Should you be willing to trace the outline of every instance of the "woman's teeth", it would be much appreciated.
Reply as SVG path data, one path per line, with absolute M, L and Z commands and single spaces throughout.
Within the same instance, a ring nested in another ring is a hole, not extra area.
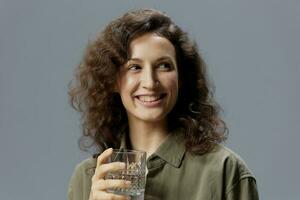
M 138 96 L 138 99 L 144 102 L 151 102 L 156 101 L 162 98 L 163 95 L 156 95 L 146 96 L 142 95 L 144 96 Z

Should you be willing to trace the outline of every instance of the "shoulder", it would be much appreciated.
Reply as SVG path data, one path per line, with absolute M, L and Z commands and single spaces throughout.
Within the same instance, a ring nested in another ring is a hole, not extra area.
M 193 155 L 187 152 L 186 159 L 186 164 L 194 166 L 191 168 L 195 169 L 196 168 L 200 170 L 197 173 L 201 174 L 205 172 L 205 176 L 206 174 L 212 182 L 222 182 L 227 186 L 226 190 L 230 190 L 230 186 L 231 187 L 239 182 L 244 179 L 251 179 L 255 181 L 255 178 L 252 172 L 243 159 L 236 153 L 230 149 L 220 144 L 217 144 L 212 151 L 202 155 Z
M 225 175 L 232 174 L 238 174 L 240 177 L 253 176 L 253 174 L 243 159 L 236 153 L 230 149 L 221 144 L 217 144 L 211 151 L 202 155 L 196 155 L 189 152 L 186 152 L 185 158 L 184 159 L 184 163 L 187 165 L 192 165 L 193 167 L 197 167 L 201 171 L 206 170 L 211 173 L 214 174 L 223 176 L 225 173 Z
M 82 161 L 78 164 L 76 166 L 73 173 L 72 178 L 75 179 L 82 179 L 84 177 L 92 177 L 95 171 L 96 165 L 97 160 L 95 158 L 91 157 Z
M 245 178 L 250 177 L 254 179 L 254 176 L 252 172 L 240 155 L 228 148 L 218 143 L 212 151 L 203 155 L 198 158 L 200 160 L 205 160 L 206 165 L 217 175 L 221 176 L 226 179 L 232 179 L 232 181 L 236 181 Z
M 212 168 L 212 173 L 214 173 L 213 178 L 214 176 L 214 181 L 218 182 L 222 180 L 223 185 L 222 187 L 224 192 L 227 194 L 234 192 L 238 190 L 249 191 L 250 195 L 257 194 L 256 185 L 256 180 L 252 172 L 240 155 L 228 148 L 224 146 L 219 144 L 214 149 L 214 150 L 206 155 L 209 161 Z
M 70 179 L 68 193 L 68 199 L 71 200 L 84 199 L 88 199 L 88 196 L 90 191 L 91 183 L 91 179 L 94 174 L 96 166 L 97 161 L 95 158 L 91 157 L 89 158 L 84 160 L 78 164 L 76 166 Z
M 225 170 L 224 172 L 236 171 L 238 173 L 243 177 L 244 176 L 253 176 L 253 174 L 245 162 L 241 157 L 240 155 L 228 148 L 222 145 L 219 144 L 207 155 L 211 158 L 213 162 L 215 162 L 224 168 L 223 170 Z
M 223 191 L 227 199 L 243 199 L 248 200 L 259 199 L 257 190 L 256 179 L 252 172 L 249 168 L 245 162 L 238 154 L 226 147 L 219 145 L 216 149 L 216 153 L 222 158 L 220 163 L 222 167 L 220 169 L 222 176 L 223 187 Z
M 187 153 L 186 157 L 187 165 L 193 165 L 188 169 L 194 169 L 194 176 L 199 177 L 199 179 L 204 179 L 206 183 L 210 184 L 211 191 L 217 196 L 222 197 L 222 199 L 246 199 L 244 200 L 253 199 L 258 199 L 258 196 L 256 184 L 256 180 L 252 172 L 246 164 L 244 160 L 236 153 L 230 149 L 220 144 L 216 145 L 212 151 L 203 155 L 194 155 Z M 199 176 L 195 175 L 199 173 Z
M 88 174 L 87 175 L 89 174 L 89 170 L 91 170 L 91 169 L 96 167 L 97 159 L 92 157 L 90 157 L 82 161 L 78 164 L 76 165 L 75 170 L 84 171 Z

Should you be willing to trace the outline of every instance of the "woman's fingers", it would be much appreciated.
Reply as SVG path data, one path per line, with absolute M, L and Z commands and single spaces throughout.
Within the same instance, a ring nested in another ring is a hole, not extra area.
M 96 183 L 92 186 L 93 188 L 93 190 L 105 190 L 115 188 L 126 188 L 130 187 L 131 182 L 129 181 L 117 179 L 109 179 L 105 180 L 101 179 L 102 180 L 97 181 L 97 183 Z
M 120 170 L 125 169 L 125 163 L 119 162 L 111 162 L 113 163 L 103 164 L 102 164 L 96 168 L 95 173 L 94 175 L 96 179 L 103 179 L 108 172 L 112 171 L 116 171 Z
M 123 195 L 118 195 L 110 193 L 107 193 L 99 191 L 100 192 L 96 192 L 93 194 L 91 196 L 93 200 L 126 200 L 130 199 L 130 197 L 122 196 Z
M 92 185 L 91 190 L 90 199 L 95 200 L 114 199 L 119 200 L 128 199 L 128 197 L 111 193 L 109 193 L 105 190 L 112 188 L 128 188 L 130 185 L 130 181 L 120 180 L 109 179 L 105 180 L 104 178 L 108 172 L 111 172 L 125 169 L 125 163 L 121 162 L 117 162 L 107 163 L 108 158 L 110 157 L 114 149 L 110 148 L 100 154 L 97 159 L 97 164 L 94 176 L 92 178 Z
M 112 150 L 114 149 L 111 148 L 107 149 L 98 156 L 97 161 L 97 167 L 102 164 L 106 162 L 106 161 L 112 153 L 114 151 Z

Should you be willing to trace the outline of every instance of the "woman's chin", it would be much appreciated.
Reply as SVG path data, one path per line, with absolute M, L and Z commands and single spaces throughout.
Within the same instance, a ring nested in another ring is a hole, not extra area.
M 136 115 L 135 118 L 136 118 L 138 122 L 139 121 L 147 123 L 153 123 L 162 121 L 166 119 L 166 118 L 165 114 L 161 113 L 145 113 L 144 111 L 144 113 L 140 115 Z

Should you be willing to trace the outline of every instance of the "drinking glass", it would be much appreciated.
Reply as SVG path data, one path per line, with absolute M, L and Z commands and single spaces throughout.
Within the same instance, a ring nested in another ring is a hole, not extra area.
M 114 149 L 111 155 L 108 160 L 108 162 L 125 162 L 125 169 L 122 170 L 109 172 L 105 177 L 105 179 L 120 179 L 128 181 L 131 181 L 131 185 L 127 188 L 111 188 L 106 191 L 116 194 L 124 195 L 128 197 L 133 200 L 144 200 L 144 195 L 146 180 L 145 181 L 146 167 L 146 152 L 134 150 L 120 149 Z

